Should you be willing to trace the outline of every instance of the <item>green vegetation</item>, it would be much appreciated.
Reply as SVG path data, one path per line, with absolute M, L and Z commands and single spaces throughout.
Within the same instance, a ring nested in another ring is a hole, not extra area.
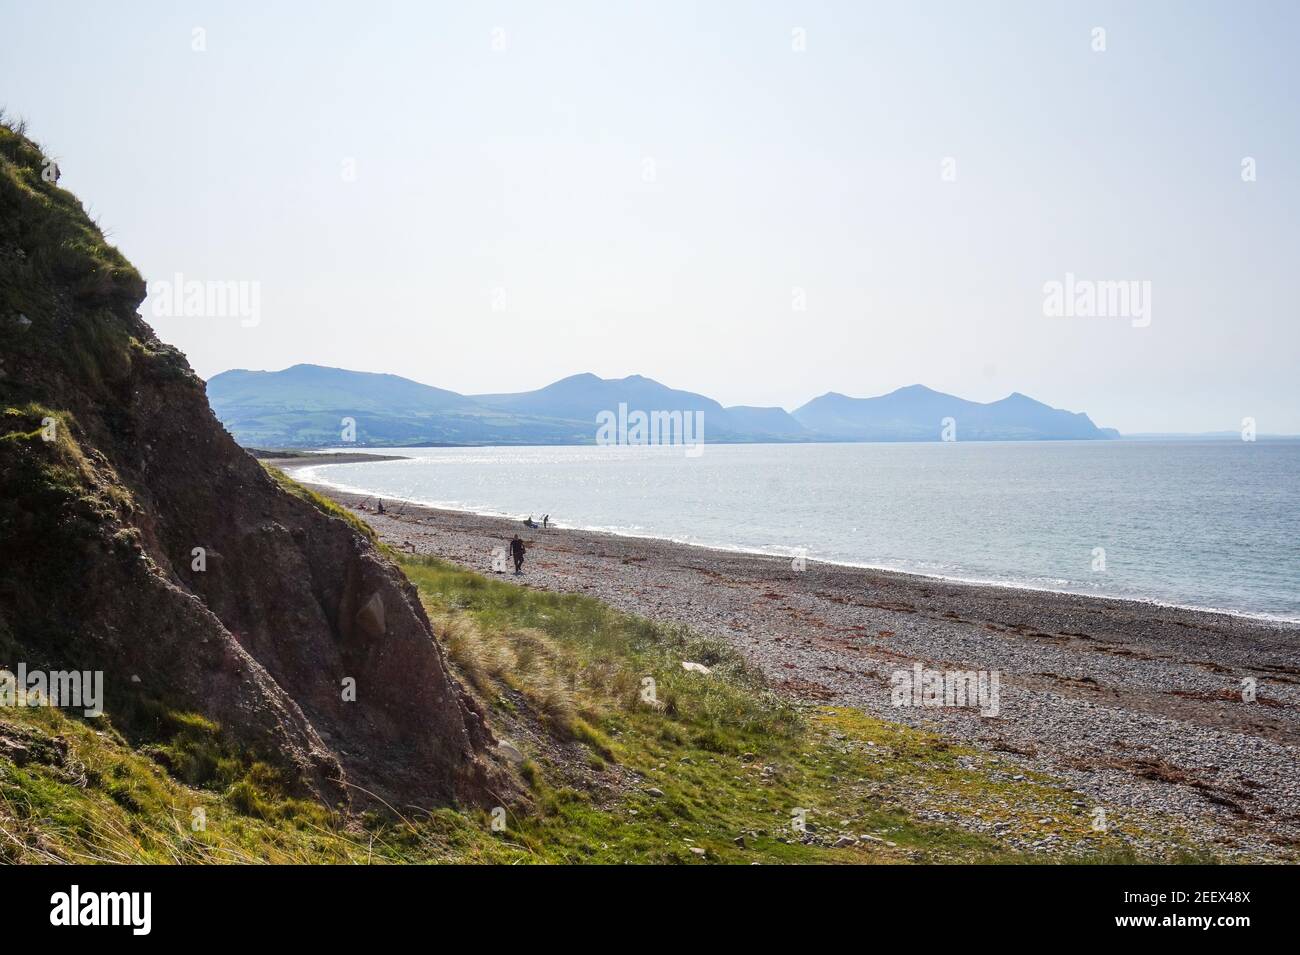
M 0 573 L 0 597 L 12 621 L 23 621 L 22 635 L 32 646 L 62 646 L 76 627 L 75 610 L 65 601 L 51 601 L 48 594 L 26 583 L 32 579 L 55 586 L 82 579 L 89 572 L 87 542 L 97 539 L 114 517 L 135 507 L 129 492 L 120 484 L 102 458 L 94 465 L 76 439 L 77 423 L 72 415 L 32 402 L 10 407 L 0 406 L 0 539 L 7 555 L 21 559 L 26 577 Z M 0 612 L 0 661 L 18 658 L 13 627 Z M 131 548 L 133 541 L 120 540 L 118 545 Z
M 58 164 L 25 135 L 25 127 L 0 115 L 0 204 L 8 211 L 23 213 L 7 219 L 5 237 L 25 253 L 22 268 L 70 285 L 76 297 L 86 301 L 106 302 L 116 298 L 143 297 L 144 282 L 135 269 L 118 250 L 107 243 L 101 231 L 89 220 L 79 200 L 71 193 L 57 186 Z
M 132 507 L 130 495 L 116 478 L 105 480 L 91 464 L 74 436 L 76 422 L 71 414 L 31 403 L 19 407 L 0 409 L 0 464 L 4 465 L 4 483 L 0 483 L 11 499 L 22 499 L 28 509 L 60 512 L 52 506 L 57 501 L 75 501 L 80 516 L 97 522 L 111 517 L 119 509 Z
M 402 565 L 420 591 L 454 667 L 483 703 L 495 731 L 525 754 L 519 772 L 531 798 L 505 809 L 506 830 L 493 833 L 489 811 L 447 809 L 405 818 L 342 816 L 316 804 L 288 798 L 273 770 L 228 747 L 215 724 L 191 713 L 155 713 L 158 741 L 133 748 L 108 717 L 87 721 L 44 708 L 0 708 L 0 859 L 13 861 L 224 862 L 689 862 L 1130 861 L 1138 858 L 1120 834 L 1139 834 L 1177 860 L 1191 840 L 1149 820 L 1111 818 L 1110 833 L 1092 832 L 1089 808 L 1048 777 L 1027 773 L 998 758 L 844 708 L 797 707 L 777 697 L 727 645 L 622 614 L 592 599 L 527 590 L 430 559 L 411 559 Z M 1058 850 L 1050 856 L 1021 854 L 1008 847 L 1008 838 L 1035 841 L 1051 836 Z M 805 809 L 808 833 L 799 833 L 790 822 L 796 809 Z M 961 820 L 977 820 L 999 835 L 974 833 Z M 710 674 L 685 671 L 682 660 L 709 666 Z M 832 847 L 843 834 L 868 838 Z M 648 677 L 654 681 L 653 702 L 645 700 Z
M 23 125 L 0 115 L 0 247 L 7 251 L 0 259 L 0 363 L 5 373 L 0 376 L 0 403 L 17 407 L 40 395 L 49 401 L 61 391 L 60 377 L 78 381 L 100 399 L 129 379 L 136 350 L 144 348 L 129 329 L 134 322 L 146 333 L 133 312 L 145 293 L 145 281 L 121 253 L 109 243 L 74 195 L 58 186 L 58 164 L 24 134 Z M 184 366 L 174 349 L 163 348 L 169 361 L 158 363 L 159 370 Z
M 134 751 L 106 719 L 79 720 L 47 707 L 0 709 L 0 862 L 96 862 L 149 863 L 351 861 L 365 858 L 365 846 L 338 829 L 339 821 L 321 806 L 287 800 L 254 807 L 241 800 L 262 768 L 238 769 L 230 761 L 214 762 L 207 779 L 215 788 L 230 779 L 225 791 L 184 785 L 166 774 L 161 763 L 184 752 L 198 759 L 198 736 L 216 731 L 197 717 L 179 715 L 178 721 L 189 724 L 171 746 Z M 194 764 L 181 762 L 175 768 L 193 773 Z M 213 754 L 221 747 L 208 743 Z
M 418 587 L 453 664 L 490 710 L 495 730 L 522 748 L 539 811 L 512 821 L 507 845 L 522 859 L 571 862 L 777 861 L 838 862 L 1108 860 L 1136 858 L 1120 834 L 1142 828 L 1160 846 L 1192 845 L 1192 839 L 1155 829 L 1149 820 L 1111 819 L 1109 833 L 1093 832 L 1091 808 L 1053 781 L 982 752 L 845 708 L 819 706 L 795 707 L 766 689 L 761 678 L 726 644 L 622 614 L 590 598 L 533 591 L 471 573 L 436 559 L 405 559 L 402 566 Z M 1007 836 L 1023 843 L 1050 838 L 1053 856 L 1027 856 L 1007 848 Z M 791 820 L 795 809 L 805 809 L 809 837 L 796 832 Z M 645 703 L 641 694 L 646 677 L 654 679 L 656 704 Z M 957 820 L 977 821 L 999 836 L 976 834 Z M 683 670 L 683 660 L 709 666 L 709 675 Z M 833 849 L 834 842 L 851 834 L 856 843 Z M 946 821 L 923 823 L 919 811 Z

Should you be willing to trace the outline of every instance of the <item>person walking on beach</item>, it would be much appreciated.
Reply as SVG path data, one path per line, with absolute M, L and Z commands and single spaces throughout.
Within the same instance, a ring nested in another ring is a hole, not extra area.
M 383 504 L 382 499 L 377 499 L 377 514 L 382 515 L 385 513 L 384 505 Z
M 549 525 L 549 514 L 545 514 L 543 518 L 542 527 L 546 529 Z
M 510 552 L 514 562 L 516 575 L 520 575 L 526 551 L 523 541 L 515 534 L 510 544 Z

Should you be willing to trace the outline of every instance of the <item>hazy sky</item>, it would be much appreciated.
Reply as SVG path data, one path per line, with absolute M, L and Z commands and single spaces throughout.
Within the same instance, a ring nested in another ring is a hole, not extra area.
M 61 164 L 63 185 L 76 192 L 147 279 L 258 282 L 260 321 L 251 328 L 231 316 L 146 317 L 206 377 L 232 367 L 277 369 L 300 361 L 395 373 L 463 392 L 524 390 L 582 370 L 608 377 L 639 373 L 731 403 L 795 406 L 827 390 L 867 396 L 916 382 L 984 401 L 1018 390 L 1126 431 L 1235 429 L 1251 415 L 1262 432 L 1300 432 L 1300 182 L 1300 68 L 1296 51 L 1300 3 L 760 3 L 756 2 L 538 3 L 0 3 L 0 101 Z M 1150 321 L 1044 315 L 1044 282 L 1078 279 L 1150 281 Z M 1242 158 L 1254 158 L 1257 181 L 1242 181 Z

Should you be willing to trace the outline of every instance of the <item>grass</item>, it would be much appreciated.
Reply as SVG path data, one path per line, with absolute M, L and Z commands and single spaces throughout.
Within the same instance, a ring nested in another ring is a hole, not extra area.
M 797 707 L 774 695 L 729 645 L 621 613 L 589 598 L 528 590 L 428 558 L 406 558 L 402 566 L 417 585 L 455 667 L 492 713 L 495 728 L 525 750 L 541 812 L 515 822 L 511 840 L 520 859 L 559 862 L 907 862 L 1023 862 L 1032 858 L 1008 846 L 1008 836 L 1024 841 L 1052 839 L 1059 860 L 1095 861 L 1139 858 L 1124 837 L 1140 827 L 1175 858 L 1190 857 L 1191 838 L 1148 820 L 1111 818 L 1109 832 L 1093 832 L 1091 806 L 1055 782 L 985 753 L 842 707 Z M 647 676 L 654 680 L 657 704 L 643 702 L 640 691 Z M 976 834 L 956 820 L 979 821 L 1000 835 Z M 794 810 L 803 809 L 811 837 L 795 830 Z M 683 670 L 687 659 L 712 668 L 708 676 Z M 923 822 L 916 816 L 919 809 L 953 821 Z M 833 849 L 839 837 L 852 835 L 857 843 Z
M 1156 855 L 1177 861 L 1193 858 L 1188 835 L 1154 820 L 1112 817 L 1109 832 L 1092 832 L 1090 806 L 1053 780 L 929 734 L 837 707 L 798 707 L 776 696 L 728 645 L 621 613 L 589 598 L 529 590 L 431 559 L 404 559 L 455 670 L 484 704 L 495 732 L 523 751 L 519 773 L 531 793 L 531 804 L 503 807 L 504 829 L 492 827 L 492 811 L 443 809 L 400 819 L 340 816 L 316 804 L 287 798 L 273 771 L 226 746 L 219 728 L 197 714 L 159 713 L 160 741 L 133 749 L 107 718 L 85 720 L 44 708 L 0 708 L 0 860 L 19 861 L 362 863 L 366 862 L 747 863 L 1139 861 L 1126 836 L 1141 832 L 1164 848 Z M 1010 842 L 1050 838 L 1061 848 L 1054 856 L 1028 856 Z M 711 667 L 709 675 L 684 671 L 683 659 Z M 998 827 L 997 834 L 972 832 L 971 820 Z M 856 841 L 836 849 L 834 841 L 850 833 Z M 807 832 L 792 823 L 802 809 Z M 653 679 L 653 701 L 642 694 Z
M 0 114 L 0 244 L 7 252 L 0 261 L 0 361 L 5 367 L 0 379 L 0 406 L 19 410 L 37 401 L 67 410 L 71 382 L 78 382 L 76 390 L 109 408 L 119 402 L 131 383 L 137 353 L 146 347 L 133 335 L 147 335 L 147 329 L 134 313 L 146 290 L 142 277 L 93 222 L 74 195 L 58 186 L 57 164 L 26 136 L 24 125 Z M 165 358 L 149 365 L 148 374 L 175 373 L 185 365 L 175 350 L 157 346 Z M 16 431 L 7 420 L 0 426 L 12 441 Z
M 314 804 L 283 800 L 257 813 L 240 802 L 245 787 L 236 782 L 225 790 L 186 786 L 169 775 L 149 753 L 134 751 L 107 721 L 77 720 L 52 709 L 17 707 L 0 714 L 0 842 L 0 860 L 19 863 L 42 862 L 158 863 L 356 861 L 364 852 L 342 828 L 342 822 Z
M 0 590 L 10 621 L 23 621 L 23 635 L 29 646 L 56 647 L 65 645 L 78 624 L 67 601 L 50 601 L 42 587 L 29 586 L 27 581 L 39 581 L 55 590 L 82 579 L 89 571 L 86 546 L 117 516 L 135 507 L 130 495 L 103 461 L 94 466 L 76 439 L 77 425 L 73 415 L 30 402 L 6 407 L 0 402 L 0 540 L 10 561 L 21 560 L 22 574 L 0 573 Z M 15 659 L 16 646 L 10 628 L 0 613 L 0 660 Z M 130 547 L 131 541 L 120 541 L 115 546 Z
M 25 124 L 0 116 L 0 207 L 14 214 L 7 219 L 4 235 L 16 247 L 25 251 L 24 261 L 14 271 L 28 270 L 67 285 L 79 301 L 92 305 L 143 298 L 144 281 L 117 248 L 112 247 L 73 194 L 57 186 L 58 164 L 26 136 Z

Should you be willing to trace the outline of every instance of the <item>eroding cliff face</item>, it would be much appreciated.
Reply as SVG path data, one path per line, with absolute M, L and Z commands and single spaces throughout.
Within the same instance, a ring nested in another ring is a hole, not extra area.
M 208 407 L 203 386 L 180 353 L 160 342 L 136 312 L 146 290 L 137 272 L 103 237 L 73 196 L 53 184 L 40 149 L 16 132 L 0 126 L 0 665 L 104 670 L 107 714 L 139 712 L 141 700 L 201 711 L 255 755 L 280 765 L 295 786 L 334 803 L 420 805 L 486 801 L 497 786 L 489 733 L 476 706 L 451 676 L 412 585 L 357 527 L 286 491 L 224 431 Z

